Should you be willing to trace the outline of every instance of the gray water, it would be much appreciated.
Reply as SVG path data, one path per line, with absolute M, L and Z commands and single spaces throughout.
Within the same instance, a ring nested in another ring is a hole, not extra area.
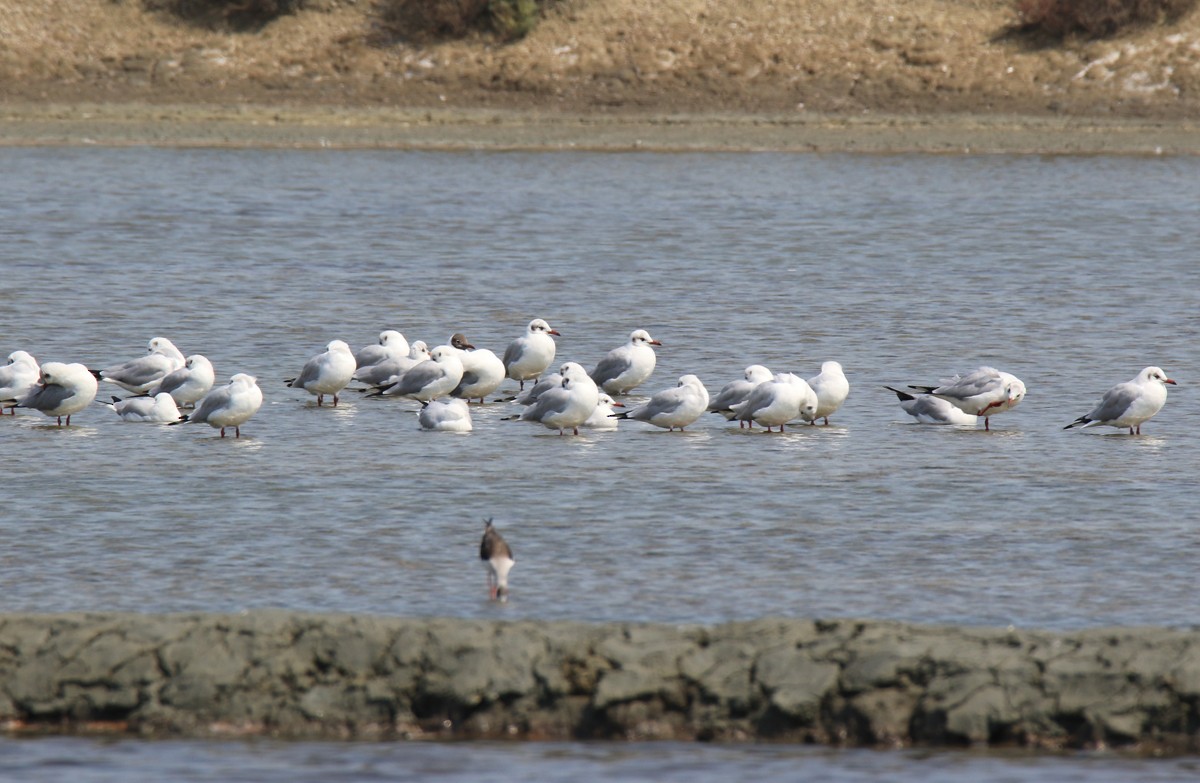
M 125 424 L 98 403 L 63 428 L 32 412 L 0 420 L 7 455 L 0 581 L 6 611 L 237 611 L 257 607 L 401 615 L 712 623 L 760 616 L 861 617 L 1058 629 L 1137 624 L 1194 625 L 1200 537 L 1193 489 L 1200 457 L 1196 444 L 1200 160 L 1171 158 L 223 151 L 218 150 L 0 149 L 0 350 L 102 367 L 139 355 L 156 334 L 212 359 L 220 379 L 241 371 L 258 376 L 266 402 L 236 441 L 205 427 Z M 753 362 L 811 377 L 828 358 L 844 364 L 853 392 L 829 427 L 798 427 L 784 435 L 744 432 L 711 415 L 679 434 L 628 421 L 616 432 L 563 437 L 535 425 L 506 421 L 509 403 L 475 408 L 475 432 L 464 435 L 419 432 L 412 403 L 347 395 L 335 410 L 282 383 L 335 337 L 359 348 L 387 327 L 435 345 L 457 330 L 498 353 L 537 316 L 559 329 L 558 358 L 590 365 L 640 327 L 664 343 L 646 394 L 695 372 L 714 392 Z M 993 418 L 991 431 L 913 425 L 882 385 L 932 382 L 986 363 L 1021 376 L 1030 392 L 1018 409 Z M 1180 383 L 1139 438 L 1112 430 L 1062 431 L 1112 386 L 1155 363 Z M 483 517 L 494 517 L 517 553 L 509 604 L 489 604 L 476 553 Z M 547 751 L 531 751 L 538 776 L 570 775 Z M 751 770 L 754 751 L 731 752 L 726 768 Z M 150 745 L 169 761 L 177 746 Z

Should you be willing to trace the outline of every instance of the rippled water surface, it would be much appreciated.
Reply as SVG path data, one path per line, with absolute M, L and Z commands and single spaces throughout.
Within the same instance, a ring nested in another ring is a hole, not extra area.
M 96 404 L 64 428 L 33 412 L 0 419 L 6 462 L 0 585 L 7 611 L 236 611 L 252 607 L 464 617 L 707 622 L 764 616 L 846 616 L 1062 629 L 1115 624 L 1194 624 L 1200 535 L 1195 502 L 1200 231 L 1200 161 L 1194 159 L 644 154 L 573 154 L 0 149 L 0 350 L 101 367 L 140 355 L 155 334 L 213 360 L 220 378 L 242 371 L 259 377 L 266 403 L 236 442 L 206 427 L 130 425 Z M 477 407 L 471 435 L 421 433 L 411 403 L 352 395 L 334 410 L 282 384 L 335 337 L 360 348 L 387 327 L 435 345 L 457 330 L 498 353 L 537 316 L 561 331 L 557 358 L 591 365 L 640 326 L 664 343 L 648 393 L 695 372 L 714 392 L 753 362 L 811 377 L 827 358 L 843 363 L 854 390 L 830 427 L 800 427 L 782 436 L 743 432 L 712 415 L 680 434 L 624 422 L 618 432 L 564 438 L 535 425 L 505 421 L 510 403 Z M 993 420 L 993 432 L 913 425 L 881 384 L 928 383 L 986 362 L 1019 375 L 1030 389 L 1022 406 Z M 1061 431 L 1108 387 L 1156 363 L 1181 383 L 1139 438 L 1109 430 Z M 512 601 L 489 605 L 476 549 L 485 516 L 493 516 L 516 550 Z

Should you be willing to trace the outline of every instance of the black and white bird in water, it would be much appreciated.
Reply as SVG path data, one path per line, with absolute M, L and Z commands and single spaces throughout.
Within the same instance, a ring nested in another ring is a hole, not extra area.
M 487 518 L 485 522 L 485 529 L 480 546 L 480 558 L 487 566 L 489 594 L 491 600 L 507 601 L 508 593 L 508 574 L 515 562 L 512 549 L 494 526 L 492 518 Z

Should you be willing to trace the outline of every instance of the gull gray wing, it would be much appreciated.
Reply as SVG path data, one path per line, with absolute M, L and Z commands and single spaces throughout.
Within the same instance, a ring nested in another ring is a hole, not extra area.
M 519 339 L 510 342 L 506 349 L 502 358 L 502 362 L 507 372 L 510 365 L 520 360 L 524 354 L 526 349 L 526 345 L 524 340 Z
M 632 362 L 628 356 L 610 354 L 604 357 L 597 365 L 590 375 L 591 379 L 600 387 L 623 374 L 631 368 Z
M 1120 418 L 1133 404 L 1140 396 L 1142 391 L 1138 385 L 1126 382 L 1117 385 L 1106 392 L 1098 405 L 1083 418 L 1093 421 L 1108 421 Z
M 566 410 L 570 402 L 571 398 L 570 392 L 560 386 L 544 393 L 532 404 L 522 412 L 520 419 L 528 421 L 541 421 L 545 416 L 560 413 Z
M 74 395 L 76 392 L 55 384 L 44 386 L 39 386 L 32 391 L 19 402 L 19 406 L 39 410 L 53 410 L 57 408 Z
M 227 386 L 214 390 L 205 396 L 198 404 L 195 411 L 188 416 L 189 421 L 200 423 L 206 423 L 210 415 L 227 407 L 232 397 L 232 390 L 230 386 Z
M 444 376 L 445 372 L 439 364 L 431 360 L 426 360 L 416 365 L 402 375 L 397 382 L 383 392 L 386 394 L 405 396 L 419 391 Z

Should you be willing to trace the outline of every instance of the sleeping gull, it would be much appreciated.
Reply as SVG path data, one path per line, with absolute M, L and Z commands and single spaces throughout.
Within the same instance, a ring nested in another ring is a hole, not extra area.
M 480 558 L 485 564 L 488 574 L 487 580 L 490 600 L 506 601 L 508 596 L 508 574 L 515 562 L 512 549 L 494 526 L 492 519 L 488 518 L 485 522 L 485 528 L 480 547 Z
M 317 405 L 321 407 L 325 395 L 332 395 L 334 408 L 339 404 L 339 394 L 350 382 L 356 369 L 354 357 L 347 343 L 341 340 L 333 340 L 327 344 L 326 351 L 313 357 L 306 362 L 298 376 L 285 382 L 289 387 L 302 389 L 317 396 Z
M 35 409 L 48 416 L 56 417 L 58 425 L 62 425 L 64 416 L 69 427 L 71 415 L 84 409 L 94 400 L 98 389 L 98 384 L 93 372 L 83 364 L 72 363 L 49 362 L 41 365 L 38 383 L 21 398 L 16 401 L 16 407 Z
M 913 394 L 888 386 L 883 386 L 896 394 L 904 411 L 922 424 L 947 425 L 974 425 L 977 421 L 976 415 L 966 413 L 945 400 L 928 394 Z
M 168 338 L 156 337 L 149 341 L 147 355 L 97 371 L 90 371 L 96 379 L 106 380 L 135 393 L 145 392 L 153 385 L 172 371 L 184 366 L 186 359 Z
M 550 335 L 559 335 L 559 332 L 551 328 L 545 320 L 538 318 L 529 322 L 525 335 L 512 341 L 505 350 L 502 361 L 508 378 L 518 381 L 523 391 L 525 381 L 539 378 L 553 362 L 556 351 L 556 344 Z
M 744 377 L 726 384 L 710 402 L 707 407 L 708 411 L 718 413 L 728 420 L 735 418 L 734 406 L 746 401 L 750 394 L 759 384 L 772 380 L 773 376 L 769 369 L 762 365 L 755 364 L 746 367 L 744 371 Z M 739 427 L 745 426 L 745 422 L 739 422 Z
M 360 370 L 380 363 L 389 359 L 401 358 L 407 355 L 410 350 L 409 344 L 402 334 L 395 330 L 384 330 L 379 334 L 377 343 L 366 345 L 355 354 L 356 369 Z
M 111 403 L 104 403 L 109 407 L 123 420 L 129 422 L 168 423 L 179 421 L 180 414 L 175 400 L 171 394 L 166 392 L 160 392 L 152 397 L 146 396 L 138 396 L 122 399 L 114 396 Z
M 476 399 L 483 403 L 485 397 L 497 389 L 506 377 L 506 369 L 503 362 L 490 350 L 477 348 L 469 343 L 463 335 L 457 334 L 452 337 L 451 345 L 459 349 L 463 372 L 462 377 L 458 385 L 450 392 L 451 396 L 467 400 Z M 458 343 L 454 338 L 462 338 Z
M 990 430 L 990 416 L 1009 411 L 1022 401 L 1027 391 L 1023 381 L 1008 373 L 984 366 L 966 375 L 957 375 L 938 386 L 909 385 L 910 388 L 944 399 L 966 413 L 985 417 L 985 430 Z
M 227 384 L 214 389 L 198 402 L 193 413 L 181 416 L 179 421 L 171 422 L 171 426 L 186 423 L 208 423 L 211 427 L 220 429 L 220 437 L 224 438 L 226 427 L 233 426 L 235 430 L 235 437 L 240 438 L 240 424 L 244 423 L 258 411 L 262 403 L 262 394 L 254 377 L 243 373 L 239 373 L 232 376 Z
M 558 429 L 561 436 L 569 428 L 578 436 L 578 428 L 594 412 L 599 400 L 599 391 L 582 366 L 573 362 L 567 362 L 558 370 L 563 379 L 559 387 L 546 391 L 519 416 L 520 420 L 541 422 L 547 428 Z
M 632 332 L 627 343 L 610 351 L 604 356 L 591 373 L 592 380 L 605 391 L 613 395 L 624 394 L 644 382 L 653 372 L 656 361 L 655 351 L 649 346 L 662 345 L 659 341 L 653 339 L 647 331 L 639 329 Z
M 680 377 L 677 386 L 657 392 L 646 402 L 628 411 L 612 415 L 619 419 L 631 419 L 646 422 L 670 431 L 677 427 L 682 431 L 688 425 L 696 421 L 705 410 L 709 401 L 708 392 L 698 377 L 692 374 L 687 374 Z
M 402 374 L 417 364 L 430 358 L 429 350 L 425 342 L 419 340 L 413 342 L 409 348 L 407 355 L 384 360 L 377 364 L 358 368 L 355 372 L 354 379 L 373 386 L 387 386 L 395 383 Z
M 841 364 L 835 361 L 826 361 L 821 366 L 821 372 L 815 377 L 808 379 L 808 384 L 816 394 L 818 399 L 818 404 L 815 415 L 811 423 L 815 425 L 817 418 L 823 418 L 826 426 L 830 423 L 828 417 L 839 409 L 849 394 L 850 386 L 844 374 Z
M 427 402 L 450 393 L 462 379 L 463 367 L 458 349 L 448 345 L 442 345 L 433 349 L 428 360 L 420 362 L 404 373 L 394 383 L 368 396 L 396 396 L 409 397 L 422 402 Z
M 1103 396 L 1100 402 L 1087 414 L 1066 425 L 1065 430 L 1079 425 L 1083 428 L 1102 425 L 1129 429 L 1129 434 L 1140 434 L 1140 425 L 1161 411 L 1167 398 L 1166 384 L 1176 385 L 1175 381 L 1167 377 L 1162 368 L 1151 366 L 1145 368 L 1133 379 L 1110 388 Z
M 784 425 L 791 420 L 801 417 L 810 422 L 814 419 L 818 403 L 816 395 L 805 381 L 791 373 L 779 373 L 770 381 L 762 383 L 753 390 L 747 400 L 734 408 L 737 420 L 761 424 L 770 432 L 772 427 L 779 426 L 780 432 L 784 432 Z
M 452 432 L 470 432 L 472 428 L 472 421 L 470 412 L 467 402 L 462 399 L 438 399 L 423 403 L 417 419 L 421 429 L 433 431 Z
M 596 408 L 580 426 L 582 428 L 601 430 L 614 430 L 618 428 L 618 420 L 614 415 L 614 407 L 625 407 L 623 403 L 615 401 L 606 393 L 600 391 Z M 559 379 L 561 384 L 561 375 Z
M 10 354 L 6 365 L 0 367 L 0 415 L 7 408 L 13 408 L 16 400 L 22 398 L 36 387 L 39 379 L 40 369 L 36 359 L 24 350 L 17 350 Z M 15 416 L 15 407 L 12 412 Z
M 186 358 L 184 366 L 169 373 L 146 391 L 146 396 L 153 397 L 161 393 L 169 393 L 177 405 L 183 406 L 192 405 L 208 393 L 215 381 L 214 367 L 204 355 L 194 354 Z

